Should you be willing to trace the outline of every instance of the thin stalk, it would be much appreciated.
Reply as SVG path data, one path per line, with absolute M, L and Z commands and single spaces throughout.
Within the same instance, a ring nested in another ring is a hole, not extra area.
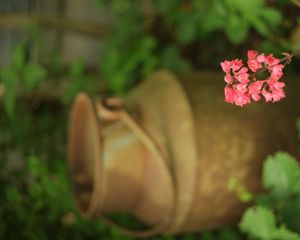
M 292 60 L 293 57 L 300 54 L 300 49 L 297 50 L 293 53 L 292 54 L 286 53 L 285 54 L 286 56 L 280 59 L 279 63 L 285 62 L 285 65 L 289 64 Z M 250 77 L 254 77 L 263 72 L 267 70 L 269 68 L 265 66 L 265 67 L 262 68 L 258 71 L 250 75 Z

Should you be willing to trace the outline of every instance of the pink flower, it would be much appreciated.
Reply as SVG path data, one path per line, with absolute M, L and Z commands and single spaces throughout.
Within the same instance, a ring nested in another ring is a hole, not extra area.
M 273 91 L 272 90 L 272 94 L 273 102 L 277 102 L 281 100 L 281 99 L 285 97 L 285 93 L 283 89 L 277 89 Z
M 225 101 L 229 103 L 234 103 L 235 101 L 236 92 L 235 91 L 230 85 L 226 85 L 225 90 L 224 88 L 225 97 Z
M 261 54 L 256 57 L 258 58 L 256 58 L 259 63 L 261 63 L 265 62 L 265 58 L 266 58 L 264 54 Z
M 284 82 L 280 82 L 274 79 L 270 79 L 268 80 L 267 81 L 267 82 L 269 85 L 271 91 L 281 89 L 285 86 L 285 83 Z
M 266 102 L 268 102 L 272 101 L 272 93 L 268 92 L 265 87 L 264 89 L 263 87 L 262 94 L 265 98 Z
M 230 74 L 226 74 L 224 78 L 224 81 L 230 84 L 231 83 L 232 83 L 234 79 Z
M 278 80 L 282 77 L 283 73 L 282 69 L 284 68 L 284 65 L 280 64 L 276 64 L 278 65 L 274 65 L 269 67 L 268 68 L 271 74 L 271 78 L 276 78 Z
M 221 62 L 221 65 L 222 69 L 226 74 L 224 78 L 224 81 L 228 83 L 232 83 L 233 79 L 231 75 L 231 70 L 232 66 L 231 61 L 226 60 L 223 62 Z
M 247 84 L 239 83 L 241 84 L 238 84 L 234 85 L 234 89 L 236 89 L 236 90 L 239 94 L 243 94 L 247 93 L 248 89 L 247 88 Z
M 227 60 L 223 61 L 225 62 L 221 62 L 221 66 L 223 71 L 227 74 L 230 74 L 231 64 L 231 62 Z
M 273 54 L 269 54 L 265 59 L 265 64 L 269 66 L 273 66 L 279 64 L 280 62 L 280 60 L 274 57 Z
M 247 55 L 248 55 L 248 59 L 251 60 L 255 59 L 255 58 L 257 55 L 258 54 L 257 51 L 253 50 L 248 50 Z
M 241 106 L 242 107 L 247 104 L 251 102 L 250 95 L 248 93 L 236 92 L 237 94 L 235 96 L 234 102 L 237 106 Z
M 248 68 L 243 66 L 242 60 L 236 59 L 232 61 L 225 60 L 224 62 L 221 62 L 221 65 L 222 69 L 226 74 L 224 78 L 224 81 L 229 84 L 231 84 L 236 80 L 242 83 L 247 83 L 250 81 L 248 80 L 249 74 L 246 72 L 248 72 Z
M 249 82 L 249 74 L 246 72 L 248 72 L 248 68 L 246 67 L 242 67 L 239 71 L 234 74 L 234 77 L 241 83 L 245 84 Z
M 247 86 L 244 84 L 238 84 L 233 86 L 235 87 L 231 87 L 228 83 L 227 86 L 225 88 L 225 101 L 229 103 L 233 103 L 241 107 L 251 102 L 250 96 L 247 92 Z
M 238 59 L 234 59 L 236 60 L 231 61 L 231 67 L 234 72 L 238 70 L 242 67 L 243 67 L 243 65 L 242 60 Z
M 277 102 L 281 100 L 281 99 L 285 97 L 285 93 L 283 89 L 282 89 L 285 85 L 285 83 L 284 82 L 280 82 L 275 80 L 270 80 L 268 81 L 270 90 L 272 94 L 272 96 L 273 102 Z
M 281 99 L 285 97 L 285 93 L 283 89 L 282 89 L 285 85 L 285 83 L 281 82 L 277 82 L 279 81 L 275 80 L 272 79 L 267 81 L 269 85 L 269 91 L 267 91 L 265 87 L 262 92 L 262 93 L 266 100 L 268 102 L 272 101 L 273 102 L 277 102 L 281 100 Z
M 252 98 L 255 102 L 260 100 L 261 98 L 260 93 L 261 95 L 261 89 L 264 82 L 265 81 L 256 81 L 249 85 L 249 94 L 250 94 Z
M 235 84 L 233 87 L 235 91 L 236 95 L 235 96 L 234 103 L 237 105 L 242 107 L 247 104 L 251 102 L 250 96 L 248 92 L 247 85 L 248 84 L 244 84 L 240 83 L 239 84 Z
M 256 55 L 258 54 L 257 51 L 253 50 L 249 50 L 248 53 L 248 59 L 247 63 L 250 70 L 254 72 L 258 69 L 263 67 L 261 63 L 265 61 L 265 57 L 264 54 Z
M 231 61 L 226 60 L 221 63 L 222 70 L 226 73 L 224 79 L 227 84 L 224 90 L 225 96 L 225 101 L 242 107 L 247 104 L 251 103 L 251 98 L 256 102 L 261 99 L 261 95 L 265 97 L 266 102 L 276 102 L 285 97 L 285 93 L 283 89 L 285 83 L 279 81 L 283 74 L 284 65 L 280 64 L 281 60 L 276 58 L 271 53 L 267 56 L 264 54 L 258 54 L 258 52 L 254 50 L 249 50 L 247 54 L 248 56 L 247 67 L 244 66 L 242 60 L 238 59 L 235 59 Z M 256 79 L 261 76 L 257 74 L 265 71 L 269 71 L 270 75 L 267 79 Z M 249 74 L 249 68 L 251 72 Z
M 284 67 L 284 65 L 280 64 L 280 60 L 274 57 L 273 54 L 269 54 L 265 59 L 265 64 L 267 68 L 271 75 L 270 77 L 274 79 L 274 78 L 278 80 L 282 77 L 283 73 L 282 70 Z

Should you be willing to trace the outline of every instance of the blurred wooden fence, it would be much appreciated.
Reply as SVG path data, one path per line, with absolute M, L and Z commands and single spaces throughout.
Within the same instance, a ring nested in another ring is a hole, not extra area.
M 46 62 L 54 48 L 62 55 L 63 61 L 67 63 L 76 59 L 81 58 L 89 64 L 95 64 L 101 57 L 104 39 L 109 31 L 112 19 L 109 9 L 101 10 L 98 8 L 95 0 L 0 0 L 0 65 L 9 64 L 11 57 L 11 51 L 16 44 L 27 39 L 32 31 L 36 26 L 39 29 L 38 34 L 39 44 L 32 44 L 29 55 L 32 60 Z

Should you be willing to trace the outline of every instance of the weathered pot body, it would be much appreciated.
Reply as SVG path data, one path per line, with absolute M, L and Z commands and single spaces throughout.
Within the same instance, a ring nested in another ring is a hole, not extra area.
M 144 134 L 140 134 L 131 124 L 121 119 L 103 123 L 97 111 L 97 104 L 93 106 L 88 96 L 79 95 L 72 108 L 69 144 L 69 155 L 76 198 L 81 212 L 85 215 L 92 216 L 119 211 L 131 213 L 148 225 L 155 226 L 163 222 L 164 226 L 160 231 L 168 233 L 175 233 L 213 228 L 237 222 L 246 206 L 239 200 L 234 192 L 228 190 L 228 180 L 233 177 L 238 179 L 252 192 L 260 192 L 260 180 L 262 164 L 266 156 L 280 150 L 296 155 L 298 146 L 295 120 L 300 114 L 300 81 L 295 78 L 287 78 L 287 97 L 278 103 L 255 103 L 242 108 L 225 103 L 223 91 L 224 87 L 223 76 L 210 73 L 199 73 L 177 76 L 165 71 L 161 71 L 154 74 L 135 89 L 125 100 L 127 110 Z M 152 145 L 147 143 L 149 138 L 160 155 L 154 154 Z M 143 140 L 144 135 L 150 137 Z

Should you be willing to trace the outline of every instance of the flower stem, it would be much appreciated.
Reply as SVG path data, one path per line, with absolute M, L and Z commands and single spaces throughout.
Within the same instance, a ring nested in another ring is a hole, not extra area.
M 300 54 L 300 49 L 296 50 L 294 53 L 290 54 L 288 54 L 287 52 L 286 57 L 280 59 L 280 62 L 283 62 L 287 60 L 291 61 L 293 57 Z
M 280 63 L 285 62 L 285 65 L 289 64 L 292 60 L 293 57 L 300 54 L 300 49 L 297 50 L 293 53 L 292 54 L 286 53 L 283 54 L 286 55 L 286 56 L 280 59 Z M 254 77 L 268 69 L 266 66 L 262 68 L 258 71 L 250 75 L 250 77 Z

